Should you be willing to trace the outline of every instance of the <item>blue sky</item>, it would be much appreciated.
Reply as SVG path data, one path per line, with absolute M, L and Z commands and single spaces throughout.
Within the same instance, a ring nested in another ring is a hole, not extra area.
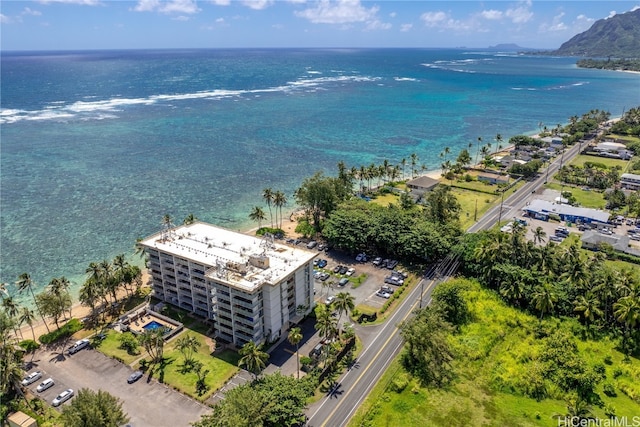
M 56 0 L 22 1 L 0 0 L 1 50 L 54 50 L 99 49 L 276 47 L 485 47 L 502 43 L 514 43 L 524 47 L 543 48 L 556 48 L 574 35 L 586 30 L 597 20 L 640 7 L 640 1 L 596 1 L 582 0 L 560 1 L 454 1 L 274 0 L 150 0 L 128 1 L 102 0 Z

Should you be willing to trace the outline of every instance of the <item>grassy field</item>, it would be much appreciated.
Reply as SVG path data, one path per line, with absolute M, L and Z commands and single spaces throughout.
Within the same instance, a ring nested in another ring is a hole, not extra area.
M 505 306 L 494 293 L 482 289 L 476 284 L 471 284 L 465 295 L 473 315 L 473 321 L 462 327 L 459 334 L 450 336 L 450 343 L 455 351 L 456 357 L 452 368 L 456 376 L 452 383 L 442 388 L 425 388 L 405 373 L 398 360 L 394 361 L 351 421 L 349 426 L 445 426 L 460 425 L 479 426 L 558 426 L 557 416 L 567 413 L 566 403 L 557 387 L 551 384 L 548 393 L 552 397 L 538 401 L 527 397 L 520 391 L 528 385 L 528 375 L 542 351 L 542 344 L 535 334 L 540 321 L 535 317 Z M 580 357 L 587 366 L 603 365 L 605 378 L 596 389 L 604 404 L 614 407 L 617 417 L 640 415 L 640 361 L 636 359 L 626 361 L 613 342 L 607 338 L 597 341 L 587 339 L 581 340 L 576 337 Z M 546 330 L 562 329 L 578 335 L 584 328 L 573 320 L 550 319 L 542 322 Z M 604 383 L 613 384 L 618 396 L 610 397 L 603 393 Z M 605 418 L 604 409 L 595 406 L 592 412 L 596 417 Z M 628 395 L 635 396 L 633 401 Z
M 600 209 L 604 209 L 606 205 L 606 201 L 604 198 L 604 193 L 599 191 L 591 190 L 585 190 L 580 187 L 567 185 L 568 184 L 562 185 L 555 182 L 549 182 L 544 186 L 547 188 L 559 191 L 569 191 L 575 197 L 578 204 L 583 207 Z
M 576 157 L 569 163 L 576 166 L 584 167 L 585 162 L 590 162 L 604 164 L 607 168 L 611 168 L 615 166 L 620 166 L 622 169 L 622 171 L 625 171 L 629 164 L 629 161 L 617 159 L 614 159 L 596 156 L 586 155 L 581 154 Z

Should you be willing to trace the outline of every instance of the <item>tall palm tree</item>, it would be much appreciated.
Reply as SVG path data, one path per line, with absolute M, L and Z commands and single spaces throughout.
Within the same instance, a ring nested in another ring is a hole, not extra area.
M 533 303 L 534 301 L 535 308 L 539 310 L 541 314 L 541 320 L 546 313 L 550 313 L 553 311 L 555 302 L 557 302 L 558 298 L 556 293 L 552 285 L 548 282 L 544 282 L 543 284 L 537 286 L 534 290 L 532 297 Z
M 273 227 L 273 213 L 272 215 L 271 205 L 273 200 L 274 194 L 272 189 L 270 188 L 266 188 L 262 190 L 264 191 L 262 196 L 263 198 L 267 204 L 270 213 L 271 227 L 272 229 Z
M 502 135 L 499 133 L 497 133 L 495 138 L 496 144 L 496 149 L 495 153 L 502 149 L 502 145 L 503 139 Z
M 299 344 L 302 340 L 303 336 L 301 332 L 301 328 L 295 327 L 290 329 L 288 336 L 288 341 L 296 347 L 297 374 L 297 378 L 300 378 L 299 355 Z
M 20 293 L 25 290 L 29 290 L 32 296 L 34 303 L 39 314 L 48 332 L 51 332 L 41 311 L 38 305 L 33 289 L 34 284 L 29 274 L 25 272 L 20 275 L 16 284 L 17 288 Z
M 416 153 L 412 153 L 410 156 L 411 164 L 412 178 L 416 177 L 415 176 L 416 166 L 418 158 L 417 154 Z
M 19 319 L 20 307 L 18 303 L 11 296 L 2 300 L 2 306 L 6 313 L 12 321 L 13 329 L 17 337 L 19 333 L 22 340 L 23 338 L 21 332 L 19 328 Z
M 348 313 L 352 312 L 355 307 L 354 303 L 355 299 L 350 293 L 346 292 L 341 292 L 336 295 L 335 301 L 334 299 L 333 304 L 334 308 L 338 311 L 338 318 L 337 322 L 339 335 L 341 332 L 340 323 L 341 317 L 344 313 Z
M 480 151 L 480 145 L 482 142 L 482 137 L 479 136 L 477 139 L 477 147 L 476 154 L 475 165 L 479 164 L 478 163 L 478 158 Z
M 185 225 L 190 225 L 196 222 L 199 219 L 192 213 L 190 213 L 184 218 L 183 223 Z
M 261 226 L 261 222 L 266 219 L 266 216 L 264 211 L 261 207 L 257 206 L 254 206 L 254 207 L 249 215 L 249 218 L 254 221 L 258 221 L 258 227 L 260 230 Z
M 257 377 L 261 370 L 266 367 L 266 362 L 269 357 L 268 353 L 262 351 L 262 345 L 256 345 L 253 341 L 249 341 L 240 349 L 239 353 L 242 357 L 239 361 L 239 366 L 243 366 L 254 375 L 254 380 L 257 380 Z
M 406 162 L 407 162 L 406 158 L 402 158 L 400 163 L 402 168 L 402 178 L 404 181 L 405 177 L 405 170 Z
M 538 226 L 534 231 L 533 233 L 534 241 L 535 242 L 541 245 L 545 240 L 546 236 L 546 232 L 544 230 L 541 226 Z
M 57 297 L 60 297 L 65 294 L 69 294 L 70 282 L 66 277 L 63 276 L 59 278 L 55 278 L 51 280 L 48 286 L 48 292 L 49 292 Z M 69 310 L 69 317 L 71 317 L 71 307 Z
M 589 292 L 584 295 L 580 295 L 574 302 L 574 312 L 581 313 L 584 320 L 590 323 L 594 322 L 598 318 L 602 316 L 603 312 L 600 308 L 600 302 L 596 296 L 593 293 Z
M 280 229 L 282 226 L 282 207 L 286 204 L 287 200 L 286 196 L 285 195 L 282 191 L 279 190 L 274 193 L 273 198 L 273 202 L 276 209 L 280 211 L 280 222 L 278 226 Z M 278 222 L 277 219 L 277 212 L 276 215 L 276 223 Z
M 191 365 L 193 362 L 193 357 L 195 353 L 201 345 L 196 336 L 187 333 L 186 335 L 180 338 L 176 342 L 176 348 L 183 354 L 185 365 Z
M 27 307 L 22 307 L 19 318 L 20 323 L 25 323 L 30 326 L 32 332 L 33 340 L 36 341 L 35 332 L 34 333 L 33 323 L 35 319 L 35 314 L 32 310 Z
M 330 338 L 334 336 L 336 329 L 337 323 L 337 319 L 332 316 L 332 312 L 329 306 L 322 304 L 318 304 L 315 309 L 316 317 L 315 329 L 317 330 L 323 338 Z

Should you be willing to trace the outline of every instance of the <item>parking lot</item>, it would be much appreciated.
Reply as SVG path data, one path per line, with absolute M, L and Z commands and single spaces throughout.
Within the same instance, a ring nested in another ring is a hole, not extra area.
M 130 425 L 134 427 L 151 426 L 185 426 L 197 420 L 204 414 L 209 412 L 209 408 L 169 388 L 146 375 L 133 384 L 128 384 L 127 380 L 132 371 L 129 367 L 94 350 L 86 348 L 72 355 L 66 353 L 67 346 L 51 348 L 37 351 L 30 372 L 38 370 L 42 371 L 42 378 L 28 386 L 32 393 L 39 396 L 50 405 L 55 397 L 64 390 L 70 388 L 77 394 L 79 389 L 86 388 L 96 391 L 103 390 L 121 399 L 123 409 L 130 418 Z M 40 393 L 35 390 L 44 379 L 52 377 L 56 385 Z M 74 398 L 61 405 L 60 409 L 72 402 Z

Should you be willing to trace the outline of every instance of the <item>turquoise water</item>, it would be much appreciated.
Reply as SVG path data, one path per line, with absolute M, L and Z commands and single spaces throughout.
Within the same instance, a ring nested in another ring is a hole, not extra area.
M 170 213 L 178 223 L 191 212 L 204 221 L 239 230 L 254 226 L 247 218 L 252 206 L 263 205 L 261 194 L 265 186 L 285 192 L 293 208 L 293 192 L 304 178 L 319 170 L 334 174 L 338 161 L 345 161 L 349 167 L 388 160 L 394 165 L 414 152 L 429 169 L 437 169 L 445 146 L 455 153 L 480 137 L 491 142 L 498 132 L 506 139 L 515 134 L 536 131 L 540 122 L 550 127 L 595 108 L 611 111 L 613 117 L 640 103 L 640 77 L 634 74 L 577 69 L 572 58 L 532 57 L 460 50 L 243 50 L 127 51 L 19 53 L 2 52 L 0 133 L 1 281 L 13 283 L 21 272 L 29 272 L 39 287 L 64 274 L 78 287 L 88 263 L 112 258 L 119 253 L 132 254 L 135 240 L 158 230 L 163 214 Z

